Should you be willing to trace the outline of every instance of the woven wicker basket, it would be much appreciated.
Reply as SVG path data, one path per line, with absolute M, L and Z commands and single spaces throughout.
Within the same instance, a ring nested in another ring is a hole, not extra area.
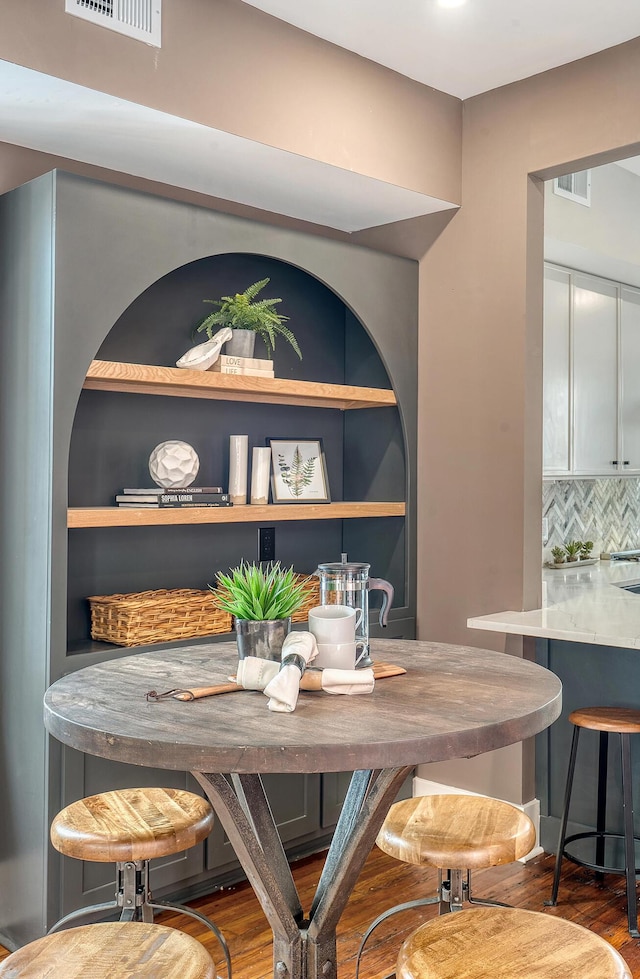
M 292 623 L 308 621 L 308 610 L 320 604 L 320 584 L 318 578 L 304 575 L 297 575 L 298 580 L 306 581 L 308 597 L 301 607 L 292 615 Z
M 230 632 L 232 628 L 231 615 L 213 606 L 211 590 L 178 589 L 174 590 L 155 590 L 136 593 L 89 597 L 91 612 L 91 635 L 93 639 L 108 641 L 121 646 L 135 646 Z

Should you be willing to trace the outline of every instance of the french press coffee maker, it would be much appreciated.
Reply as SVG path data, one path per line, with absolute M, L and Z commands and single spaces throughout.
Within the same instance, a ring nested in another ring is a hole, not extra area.
M 383 600 L 379 615 L 379 624 L 386 627 L 388 612 L 393 602 L 394 588 L 387 580 L 369 577 L 370 564 L 344 561 L 338 563 L 330 563 L 320 564 L 315 572 L 320 582 L 320 605 L 343 605 L 362 610 L 356 630 L 356 640 L 365 643 L 364 652 L 358 663 L 359 668 L 371 666 L 372 662 L 369 651 L 369 617 L 368 613 L 369 595 L 370 590 L 382 590 Z

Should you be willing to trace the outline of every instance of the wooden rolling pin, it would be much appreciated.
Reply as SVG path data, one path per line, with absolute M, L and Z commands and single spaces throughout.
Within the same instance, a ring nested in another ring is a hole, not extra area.
M 243 686 L 233 682 L 213 686 L 195 688 L 188 690 L 179 690 L 169 695 L 173 698 L 183 701 L 189 701 L 206 697 L 243 690 Z M 307 691 L 317 691 L 322 689 L 322 671 L 311 668 L 305 672 L 301 678 L 300 689 Z M 406 673 L 405 668 L 386 663 L 373 663 L 374 676 L 376 680 Z M 164 695 L 157 695 L 153 697 L 149 694 L 150 699 L 164 699 Z

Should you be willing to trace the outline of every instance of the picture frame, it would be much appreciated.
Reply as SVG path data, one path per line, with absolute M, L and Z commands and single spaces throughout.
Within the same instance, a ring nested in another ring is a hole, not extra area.
M 330 503 L 330 493 L 322 438 L 309 439 L 281 438 L 268 438 L 267 443 L 271 449 L 271 483 L 273 503 Z

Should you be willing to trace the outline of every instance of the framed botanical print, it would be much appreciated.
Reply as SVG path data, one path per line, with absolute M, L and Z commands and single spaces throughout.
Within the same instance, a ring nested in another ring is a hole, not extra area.
M 272 486 L 272 498 L 274 503 L 323 502 L 331 502 L 322 439 L 283 439 L 271 438 L 267 440 L 271 450 Z

